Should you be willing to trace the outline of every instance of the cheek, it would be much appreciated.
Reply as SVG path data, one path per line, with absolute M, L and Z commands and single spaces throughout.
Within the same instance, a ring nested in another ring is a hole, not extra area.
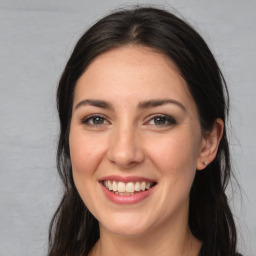
M 89 136 L 88 134 L 84 134 L 84 132 L 74 131 L 71 130 L 69 139 L 70 151 L 72 166 L 74 174 L 76 173 L 80 175 L 88 175 L 94 172 L 97 168 L 100 163 L 102 158 L 104 154 L 104 144 L 100 137 L 95 139 L 93 136 Z
M 157 165 L 159 170 L 168 174 L 176 173 L 181 174 L 188 171 L 195 170 L 197 161 L 199 145 L 198 141 L 188 134 L 181 134 L 177 133 L 175 135 L 163 138 L 158 138 L 158 140 L 154 142 L 155 146 L 151 145 L 148 145 L 149 154 L 153 162 Z
M 189 136 L 178 136 L 178 133 L 177 136 L 162 140 L 158 140 L 158 147 L 148 147 L 151 149 L 149 153 L 154 164 L 158 171 L 160 176 L 161 188 L 161 196 L 157 199 L 161 205 L 165 205 L 165 211 L 163 216 L 169 217 L 168 213 L 173 212 L 173 209 L 180 209 L 183 207 L 187 207 L 187 205 L 192 184 L 195 176 L 196 170 L 196 164 L 198 148 L 198 144 L 193 137 Z
M 95 192 L 96 184 L 98 183 L 97 178 L 97 174 L 96 170 L 101 162 L 104 154 L 104 144 L 98 140 L 93 137 L 94 136 L 89 136 L 82 131 L 78 129 L 71 129 L 69 138 L 70 152 L 72 167 L 73 177 L 75 185 L 80 196 L 84 203 L 93 214 L 96 208 L 95 203 L 99 201 Z

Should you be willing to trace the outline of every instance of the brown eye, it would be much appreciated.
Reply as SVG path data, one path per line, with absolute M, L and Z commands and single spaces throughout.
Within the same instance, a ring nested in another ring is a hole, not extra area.
M 169 116 L 165 115 L 159 115 L 154 117 L 147 123 L 151 125 L 162 126 L 166 126 L 176 124 L 176 120 L 173 118 Z
M 104 119 L 101 117 L 93 117 L 95 118 L 91 118 L 92 123 L 95 125 L 103 124 L 104 123 Z
M 107 124 L 108 122 L 105 118 L 99 115 L 94 115 L 87 117 L 81 121 L 84 124 L 91 126 L 98 126 Z
M 154 118 L 154 123 L 157 125 L 162 125 L 166 124 L 166 118 L 164 117 L 158 117 Z

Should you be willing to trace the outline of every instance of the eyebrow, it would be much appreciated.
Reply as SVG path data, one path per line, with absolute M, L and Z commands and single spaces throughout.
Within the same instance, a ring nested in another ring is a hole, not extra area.
M 139 108 L 145 109 L 146 108 L 156 107 L 168 104 L 174 104 L 178 106 L 184 111 L 186 111 L 186 109 L 183 104 L 178 101 L 177 101 L 173 99 L 153 99 L 155 100 L 151 100 L 140 102 L 139 104 Z
M 107 102 L 102 100 L 91 99 L 81 100 L 75 107 L 75 111 L 78 108 L 82 106 L 88 105 L 97 107 L 105 109 L 111 109 L 113 108 L 111 104 Z
M 153 99 L 155 100 L 151 100 L 143 101 L 138 104 L 138 108 L 141 109 L 145 109 L 149 108 L 156 107 L 168 104 L 174 104 L 181 108 L 184 111 L 186 111 L 186 108 L 180 102 L 173 99 Z M 94 99 L 86 99 L 81 101 L 75 106 L 75 110 L 82 106 L 84 106 L 88 105 L 97 107 L 105 109 L 113 109 L 113 106 L 109 103 L 107 101 Z

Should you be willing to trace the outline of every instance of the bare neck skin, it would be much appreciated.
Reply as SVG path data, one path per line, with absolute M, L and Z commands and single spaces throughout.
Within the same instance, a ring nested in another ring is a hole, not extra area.
M 194 237 L 191 232 L 188 226 L 188 222 L 184 224 L 183 218 L 179 218 L 173 224 L 171 229 L 168 223 L 163 223 L 161 227 L 156 229 L 152 228 L 152 229 L 140 235 L 134 236 L 125 236 L 114 234 L 103 227 L 100 227 L 100 238 L 92 250 L 89 256 L 131 256 L 129 255 L 138 256 L 154 256 L 158 255 L 165 256 L 198 256 L 201 248 L 201 242 Z

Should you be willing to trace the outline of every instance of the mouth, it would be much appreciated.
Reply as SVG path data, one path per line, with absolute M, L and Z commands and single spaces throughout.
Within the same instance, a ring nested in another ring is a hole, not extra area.
M 101 181 L 102 185 L 106 188 L 111 192 L 117 195 L 127 196 L 131 196 L 145 191 L 149 190 L 156 185 L 156 182 L 142 181 L 131 181 L 127 182 L 111 180 L 105 180 Z

